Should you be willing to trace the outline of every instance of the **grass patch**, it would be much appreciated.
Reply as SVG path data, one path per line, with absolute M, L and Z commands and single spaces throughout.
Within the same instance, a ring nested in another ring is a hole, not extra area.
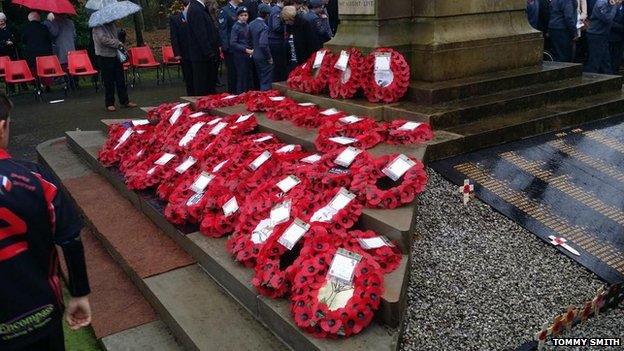
M 66 350 L 71 351 L 103 351 L 90 326 L 76 331 L 70 329 L 64 321 L 63 324 L 64 334 Z M 69 292 L 63 287 L 64 300 L 67 302 L 70 298 Z

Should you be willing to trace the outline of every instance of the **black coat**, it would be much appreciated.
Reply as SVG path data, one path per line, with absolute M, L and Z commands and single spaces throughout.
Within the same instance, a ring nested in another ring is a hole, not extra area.
M 190 49 L 189 28 L 188 24 L 184 18 L 182 13 L 178 13 L 180 14 L 175 14 L 170 17 L 170 35 L 171 43 L 175 56 L 179 56 L 183 58 L 183 60 L 189 60 L 190 54 Z
M 248 23 L 251 23 L 258 15 L 258 8 L 260 1 L 261 0 L 244 0 L 240 6 L 243 6 L 247 8 L 249 16 L 248 21 Z
M 202 6 L 198 1 L 194 0 L 190 2 L 187 12 L 187 19 L 189 31 L 189 35 L 190 43 L 193 43 L 193 47 L 190 51 L 190 61 L 201 61 L 216 60 L 218 57 L 218 52 L 220 43 L 218 30 L 215 22 L 207 7 Z
M 15 49 L 17 44 L 15 36 L 13 30 L 7 26 L 4 27 L 6 28 L 0 29 L 0 56 L 10 56 L 12 60 L 16 59 L 16 51 Z M 11 41 L 14 45 L 6 45 L 7 41 Z
M 338 27 L 340 23 L 339 14 L 338 4 L 338 0 L 329 0 L 328 4 L 326 6 L 327 13 L 329 18 L 330 27 L 332 31 L 333 35 L 336 35 Z
M 53 55 L 52 44 L 52 37 L 47 28 L 41 23 L 37 21 L 30 21 L 22 30 L 22 40 L 24 55 L 30 66 L 34 68 L 36 57 L 41 56 Z

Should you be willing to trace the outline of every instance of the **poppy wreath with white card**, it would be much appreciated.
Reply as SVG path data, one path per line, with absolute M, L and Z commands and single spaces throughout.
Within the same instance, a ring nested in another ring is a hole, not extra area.
M 163 106 L 159 106 L 158 110 L 159 110 L 156 127 L 151 137 L 156 138 L 169 135 L 171 131 L 176 130 L 193 112 L 191 109 L 190 104 L 179 104 L 175 105 L 167 104 Z
M 110 167 L 116 164 L 120 161 L 122 155 L 128 150 L 132 149 L 133 139 L 137 139 L 140 134 L 148 132 L 153 128 L 151 125 L 141 125 L 135 126 L 128 122 L 129 123 L 113 124 L 109 126 L 108 136 L 106 141 L 98 153 L 98 160 L 106 167 Z
M 331 98 L 352 99 L 360 88 L 365 78 L 365 58 L 359 49 L 355 48 L 351 48 L 350 50 L 342 52 L 336 57 L 338 57 L 329 77 L 329 90 Z
M 431 126 L 427 123 L 413 121 L 399 120 L 394 120 L 386 125 L 387 133 L 386 143 L 391 144 L 412 144 L 423 143 L 433 139 L 434 135 Z
M 313 226 L 319 223 L 324 223 L 330 226 L 328 230 L 336 232 L 345 231 L 353 227 L 357 222 L 362 213 L 363 206 L 359 202 L 355 194 L 350 193 L 344 188 L 333 188 L 318 194 L 317 201 L 313 202 L 315 205 L 308 218 L 304 219 Z
M 373 162 L 365 166 L 355 175 L 351 185 L 351 190 L 357 194 L 359 199 L 363 202 L 366 207 L 371 208 L 393 209 L 413 202 L 417 194 L 423 191 L 427 181 L 427 175 L 421 162 L 417 160 L 410 159 L 402 155 L 386 155 L 378 158 Z M 396 165 L 398 173 L 401 173 L 397 179 L 392 179 L 389 175 L 383 172 L 399 158 L 401 158 Z
M 293 112 L 291 119 L 292 122 L 297 126 L 309 128 L 316 128 L 320 126 L 321 122 L 321 118 L 319 118 L 319 110 L 318 106 L 312 103 L 299 103 L 296 108 Z
M 373 158 L 366 151 L 347 147 L 324 154 L 319 162 L 315 171 L 311 171 L 308 175 L 311 179 L 316 179 L 313 189 L 319 192 L 343 187 L 348 188 L 350 185 L 354 175 L 363 167 L 368 163 L 372 162 Z M 341 162 L 346 160 L 349 164 Z
M 172 108 L 179 105 L 179 103 L 165 103 L 161 104 L 154 108 L 148 111 L 146 117 L 149 121 L 153 123 L 157 123 L 164 119 L 169 118 Z
M 323 131 L 319 130 L 319 134 L 315 140 L 315 146 L 319 151 L 326 152 L 331 152 L 336 151 L 348 146 L 352 146 L 361 149 L 369 149 L 384 141 L 383 131 L 381 128 L 367 129 L 363 128 L 358 130 L 353 129 L 348 131 L 338 131 L 330 125 L 326 127 L 322 127 Z
M 227 93 L 222 93 L 220 94 L 216 94 L 204 96 L 199 98 L 196 102 L 196 106 L 197 110 L 207 112 L 212 109 L 233 106 L 242 103 L 245 96 L 243 95 L 234 95 Z
M 305 212 L 308 207 L 305 203 L 308 199 L 306 195 L 307 191 L 304 183 L 300 183 L 283 195 L 281 188 L 274 186 L 256 192 L 247 198 L 241 210 L 241 214 L 233 236 L 228 240 L 227 247 L 229 253 L 238 261 L 248 267 L 254 267 L 256 263 L 256 259 L 261 249 L 268 238 L 280 223 L 275 222 L 271 222 L 273 213 L 277 207 L 283 207 L 287 202 L 289 205 L 289 217 L 276 219 L 280 221 L 287 221 L 291 218 L 305 216 Z
M 239 135 L 250 133 L 255 130 L 258 125 L 256 117 L 252 112 L 247 114 L 237 114 L 228 116 L 224 119 L 229 122 L 228 129 L 233 133 Z
M 410 68 L 407 62 L 401 53 L 389 48 L 379 48 L 370 53 L 366 60 L 366 73 L 364 82 L 362 86 L 366 97 L 371 102 L 379 102 L 390 103 L 399 101 L 405 94 L 409 88 L 410 72 Z
M 300 265 L 299 261 L 309 258 L 301 255 L 312 242 L 331 242 L 328 232 L 320 228 L 314 228 L 298 219 L 294 219 L 276 227 L 271 234 L 258 254 L 254 277 L 252 279 L 252 284 L 258 292 L 265 296 L 276 298 L 286 295 L 292 289 L 291 279 Z
M 335 249 L 312 257 L 302 262 L 302 266 L 292 280 L 292 286 L 290 301 L 290 308 L 297 326 L 319 338 L 330 338 L 349 337 L 359 333 L 371 323 L 375 313 L 379 308 L 383 291 L 383 275 L 377 263 L 368 254 L 361 254 L 359 261 L 352 266 L 335 268 L 333 265 L 339 252 L 345 252 L 340 249 Z M 343 273 L 349 269 L 351 275 L 350 282 L 336 281 L 329 272 Z
M 354 230 L 347 233 L 349 249 L 358 252 L 364 252 L 371 255 L 371 256 L 379 265 L 383 273 L 387 274 L 395 270 L 400 264 L 402 257 L 401 253 L 397 246 L 388 239 L 371 230 L 364 231 L 358 230 Z
M 274 120 L 290 120 L 293 112 L 297 108 L 297 103 L 294 99 L 286 98 L 274 104 L 271 108 L 267 109 L 266 114 L 267 118 Z
M 193 173 L 198 170 L 202 160 L 206 154 L 204 151 L 189 152 L 186 157 L 180 157 L 177 161 L 177 165 L 166 174 L 162 178 L 156 189 L 156 195 L 163 200 L 167 200 L 171 193 L 183 179 L 183 175 L 187 173 Z
M 203 213 L 203 217 L 200 224 L 200 232 L 207 237 L 218 238 L 222 237 L 232 232 L 240 214 L 238 206 L 239 197 L 238 198 L 232 194 L 225 193 L 216 199 L 216 202 L 211 206 L 204 209 Z
M 175 154 L 163 152 L 153 154 L 146 159 L 138 163 L 130 170 L 125 175 L 125 181 L 128 189 L 135 190 L 141 190 L 146 189 L 158 184 L 168 171 L 176 166 L 176 162 L 179 157 Z
M 290 74 L 287 82 L 290 88 L 306 93 L 313 94 L 320 94 L 326 89 L 333 66 L 335 62 L 335 58 L 329 50 L 325 49 L 321 49 L 311 56 L 308 61 L 300 66 Z
M 275 90 L 269 90 L 267 91 L 250 91 L 245 94 L 245 104 L 248 111 L 253 112 L 263 112 L 275 106 L 286 99 L 285 97 L 281 96 L 279 91 Z

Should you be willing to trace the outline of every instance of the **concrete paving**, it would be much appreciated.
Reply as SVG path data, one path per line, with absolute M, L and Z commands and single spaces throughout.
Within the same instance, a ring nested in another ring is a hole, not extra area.
M 174 338 L 162 321 L 155 321 L 115 334 L 111 335 L 102 339 L 101 342 L 105 350 L 110 351 L 183 351 L 184 349 Z

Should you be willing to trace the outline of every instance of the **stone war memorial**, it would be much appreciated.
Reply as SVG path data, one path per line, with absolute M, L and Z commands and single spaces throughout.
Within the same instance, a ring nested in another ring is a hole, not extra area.
M 543 62 L 543 35 L 532 28 L 526 20 L 526 1 L 464 0 L 339 0 L 340 25 L 337 34 L 309 59 L 293 70 L 287 82 L 274 82 L 272 91 L 176 97 L 145 109 L 144 119 L 102 119 L 100 131 L 73 131 L 37 146 L 40 161 L 58 177 L 87 222 L 86 248 L 103 247 L 128 278 L 118 289 L 128 289 L 127 311 L 101 311 L 111 318 L 93 322 L 95 333 L 106 349 L 219 350 L 531 350 L 560 346 L 569 337 L 603 346 L 622 347 L 624 252 L 624 146 L 622 76 L 584 73 L 581 63 Z

